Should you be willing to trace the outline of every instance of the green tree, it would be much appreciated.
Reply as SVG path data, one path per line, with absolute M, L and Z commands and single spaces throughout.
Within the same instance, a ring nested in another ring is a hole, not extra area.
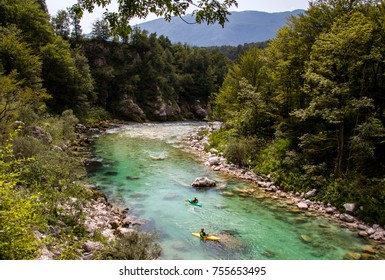
M 227 20 L 229 13 L 228 8 L 234 5 L 237 6 L 237 2 L 234 0 L 226 0 L 222 1 L 212 0 L 201 0 L 197 1 L 193 0 L 180 1 L 176 0 L 139 1 L 126 0 L 118 0 L 118 12 L 112 12 L 106 11 L 105 15 L 109 22 L 112 30 L 121 36 L 125 39 L 128 34 L 131 30 L 128 25 L 130 20 L 135 17 L 144 18 L 150 13 L 152 13 L 158 16 L 164 16 L 166 20 L 170 20 L 172 16 L 182 16 L 186 14 L 187 10 L 191 7 L 196 8 L 192 12 L 195 17 L 197 23 L 201 23 L 206 22 L 210 24 L 217 22 L 223 26 Z M 104 8 L 113 1 L 109 0 L 84 0 L 79 2 L 72 7 L 72 10 L 81 17 L 84 11 L 92 12 L 96 6 Z
M 257 136 L 270 138 L 271 136 L 274 121 L 273 111 L 271 106 L 273 102 L 267 93 L 266 88 L 267 84 L 265 52 L 261 49 L 255 48 L 251 48 L 244 53 L 239 59 L 238 63 L 231 67 L 215 100 L 214 107 L 214 116 L 226 122 L 230 127 L 235 128 L 239 135 L 248 135 L 259 134 Z
M 79 107 L 86 102 L 92 100 L 93 94 L 93 81 L 87 60 L 78 50 L 71 51 L 69 43 L 60 37 L 56 37 L 54 43 L 45 45 L 41 50 L 42 53 L 43 67 L 44 86 L 53 97 L 49 104 L 55 109 L 61 111 L 65 109 Z
M 18 29 L 22 31 L 23 35 L 24 41 L 30 44 L 32 47 L 37 48 L 51 41 L 53 36 L 52 27 L 49 23 L 49 15 L 41 8 L 41 4 L 34 0 L 2 0 L 0 3 L 0 25 L 4 27 L 11 24 L 16 25 Z
M 334 168 L 334 175 L 340 178 L 344 170 L 343 166 L 346 162 L 346 148 L 347 141 L 352 134 L 351 130 L 356 131 L 357 126 L 368 121 L 368 110 L 374 109 L 372 100 L 365 95 L 365 77 L 362 76 L 366 63 L 370 56 L 372 50 L 373 26 L 370 20 L 360 13 L 356 12 L 343 17 L 334 24 L 330 32 L 323 33 L 314 44 L 306 76 L 307 91 L 311 98 L 309 106 L 305 109 L 296 111 L 295 115 L 304 120 L 311 118 L 319 118 L 327 124 L 335 127 L 334 132 L 337 153 Z M 367 112 L 365 117 L 362 112 Z
M 110 30 L 108 21 L 104 18 L 100 20 L 96 20 L 93 24 L 93 26 L 91 34 L 93 38 L 100 40 L 107 40 L 111 37 L 110 33 L 111 31 Z
M 81 18 L 78 14 L 70 10 L 69 14 L 70 22 L 71 26 L 72 24 L 71 38 L 76 41 L 80 40 L 83 36 L 82 34 L 82 30 L 80 22 Z
M 56 15 L 57 16 L 52 17 L 51 21 L 54 28 L 56 34 L 67 40 L 69 38 L 70 34 L 70 21 L 69 14 L 67 11 L 63 10 L 59 10 Z
M 41 73 L 42 67 L 42 63 L 39 56 L 35 55 L 32 47 L 23 40 L 24 38 L 20 30 L 15 25 L 11 25 L 8 27 L 0 27 L 0 62 L 3 66 L 3 70 L 8 74 L 15 70 L 17 71 L 19 80 L 26 86 L 37 89 L 41 88 L 42 84 Z
M 48 9 L 46 3 L 46 1 L 44 0 L 37 0 L 37 1 L 40 5 L 43 11 L 45 11 L 48 15 Z

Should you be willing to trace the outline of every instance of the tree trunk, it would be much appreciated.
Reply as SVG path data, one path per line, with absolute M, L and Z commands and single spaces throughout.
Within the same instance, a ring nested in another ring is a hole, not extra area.
M 339 179 L 342 175 L 343 154 L 344 148 L 344 124 L 342 120 L 341 122 L 336 125 L 337 148 L 337 154 L 334 172 L 334 176 Z

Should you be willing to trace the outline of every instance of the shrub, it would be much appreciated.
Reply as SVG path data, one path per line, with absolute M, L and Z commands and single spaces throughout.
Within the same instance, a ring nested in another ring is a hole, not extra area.
M 29 158 L 34 157 L 41 153 L 45 152 L 49 147 L 48 145 L 39 140 L 32 137 L 26 136 L 17 136 L 13 138 L 13 148 L 15 155 L 19 158 Z
M 152 260 L 156 259 L 160 256 L 161 252 L 161 248 L 159 244 L 155 243 L 155 240 L 159 237 L 154 233 L 133 232 L 133 233 L 119 237 L 114 243 L 111 247 L 104 249 L 99 257 L 100 259 L 113 260 Z
M 210 148 L 214 148 L 218 150 L 223 152 L 225 150 L 228 140 L 232 135 L 233 134 L 233 130 L 217 129 L 219 130 L 214 131 L 209 137 L 210 146 L 205 147 L 205 150 L 210 150 Z
M 258 160 L 255 170 L 260 173 L 267 174 L 272 174 L 276 173 L 280 171 L 288 149 L 290 142 L 288 139 L 278 139 L 273 141 L 263 149 Z
M 250 137 L 237 138 L 233 138 L 229 141 L 227 146 L 224 152 L 225 156 L 232 162 L 241 166 L 250 166 L 254 163 L 258 156 L 264 144 L 264 141 L 256 137 Z
M 33 232 L 43 223 L 39 210 L 41 205 L 37 195 L 30 194 L 28 190 L 21 186 L 25 183 L 22 179 L 22 175 L 25 171 L 27 165 L 28 159 L 16 159 L 13 155 L 12 145 L 8 144 L 0 149 L 0 259 L 18 260 L 23 259 L 33 259 L 38 255 L 39 243 Z
M 81 122 L 88 126 L 93 127 L 100 123 L 101 122 L 106 120 L 110 120 L 111 118 L 110 114 L 104 109 L 101 107 L 91 107 L 78 113 L 79 118 Z

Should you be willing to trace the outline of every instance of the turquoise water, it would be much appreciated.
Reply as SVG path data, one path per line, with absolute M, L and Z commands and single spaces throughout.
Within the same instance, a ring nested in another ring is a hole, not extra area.
M 129 207 L 129 213 L 144 222 L 142 229 L 146 231 L 156 230 L 159 234 L 159 242 L 163 249 L 161 259 L 274 259 L 282 260 L 341 259 L 348 252 L 359 252 L 367 244 L 354 233 L 325 218 L 319 217 L 309 217 L 304 213 L 291 213 L 294 206 L 290 206 L 280 200 L 247 198 L 238 195 L 232 190 L 248 187 L 245 182 L 216 173 L 205 166 L 193 155 L 185 151 L 180 144 L 181 138 L 199 123 L 169 123 L 167 124 L 151 124 L 131 125 L 111 130 L 95 139 L 94 156 L 102 161 L 103 167 L 90 174 L 90 179 L 103 190 L 111 202 L 123 208 Z M 206 176 L 217 181 L 221 189 L 209 189 L 198 191 L 189 186 L 198 176 Z M 192 232 L 199 232 L 202 226 L 206 232 L 215 234 L 226 232 L 225 238 L 218 242 L 201 240 L 191 235 Z M 195 207 L 184 201 L 195 196 L 198 197 L 204 207 Z

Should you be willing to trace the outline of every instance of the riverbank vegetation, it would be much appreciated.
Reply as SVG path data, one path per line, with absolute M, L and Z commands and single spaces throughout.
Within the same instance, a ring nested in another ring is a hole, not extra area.
M 51 252 L 51 257 L 58 259 L 76 259 L 82 256 L 82 245 L 85 240 L 93 240 L 107 244 L 106 238 L 91 236 L 84 226 L 85 209 L 95 195 L 91 190 L 84 188 L 82 182 L 86 177 L 86 171 L 81 158 L 73 156 L 82 153 L 82 147 L 74 147 L 78 140 L 74 125 L 81 123 L 91 126 L 114 117 L 137 121 L 182 119 L 186 117 L 202 119 L 207 115 L 205 107 L 211 90 L 217 90 L 226 72 L 227 58 L 219 53 L 181 45 L 171 45 L 167 38 L 158 38 L 141 31 L 133 32 L 129 42 L 109 41 L 102 37 L 95 27 L 95 39 L 84 39 L 77 13 L 62 11 L 55 17 L 51 19 L 47 12 L 45 1 L 25 0 L 0 1 L 0 259 L 34 259 L 47 250 Z M 160 251 L 154 244 L 154 238 L 140 234 L 132 236 L 140 246 L 130 246 L 135 252 L 140 252 L 140 258 L 156 258 Z M 106 258 L 131 257 L 130 248 L 120 254 L 115 251 L 117 247 L 111 246 L 110 251 L 104 250 Z M 134 242 L 131 240 L 117 239 L 116 246 L 123 242 Z
M 211 137 L 211 146 L 223 151 L 228 159 L 243 166 L 247 166 L 262 174 L 270 174 L 286 190 L 304 192 L 315 187 L 318 191 L 316 198 L 340 206 L 347 202 L 356 204 L 355 214 L 367 222 L 385 224 L 384 151 L 384 65 L 385 3 L 381 1 L 312 1 L 310 8 L 305 14 L 291 19 L 272 41 L 254 46 L 210 48 L 200 48 L 171 43 L 167 38 L 135 29 L 126 34 L 124 28 L 113 32 L 112 22 L 105 19 L 95 22 L 91 38 L 84 38 L 79 23 L 79 14 L 73 11 L 61 11 L 50 19 L 44 0 L 5 0 L 0 2 L 0 259 L 34 259 L 46 248 L 55 252 L 55 259 L 79 259 L 83 240 L 92 239 L 106 243 L 105 239 L 90 235 L 83 226 L 84 208 L 95 194 L 81 185 L 87 173 L 81 160 L 72 155 L 80 153 L 71 149 L 78 139 L 74 126 L 80 122 L 89 127 L 112 118 L 142 122 L 210 118 L 223 121 L 223 127 Z M 152 238 L 139 235 L 131 237 L 145 244 L 138 249 L 143 257 L 154 258 L 160 253 Z M 133 240 L 122 240 L 101 253 L 105 258 L 127 258 L 131 252 L 119 252 L 114 249 Z
M 384 61 L 385 48 L 384 1 L 335 1 L 319 0 L 310 2 L 310 8 L 302 15 L 291 19 L 286 27 L 282 28 L 264 50 L 255 48 L 248 51 L 230 68 L 222 86 L 216 95 L 214 101 L 213 119 L 218 119 L 224 122 L 223 128 L 211 137 L 212 146 L 224 152 L 227 157 L 234 162 L 251 168 L 260 174 L 271 174 L 276 182 L 288 191 L 305 192 L 311 189 L 317 189 L 317 199 L 342 207 L 346 203 L 356 204 L 354 214 L 368 222 L 385 224 L 384 149 L 385 132 L 384 121 L 385 66 Z

